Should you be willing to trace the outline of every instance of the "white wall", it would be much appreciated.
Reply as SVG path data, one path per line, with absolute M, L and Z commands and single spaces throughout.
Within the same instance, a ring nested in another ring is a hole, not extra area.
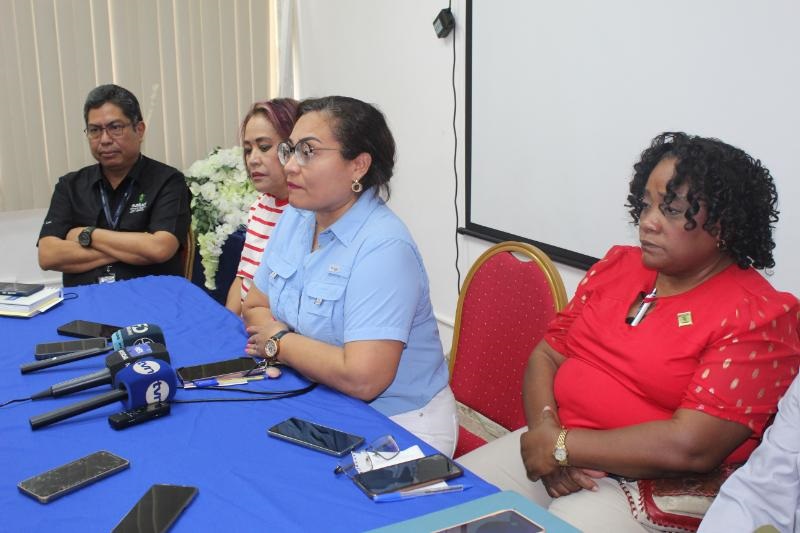
M 423 255 L 430 278 L 433 305 L 442 326 L 441 333 L 445 348 L 449 347 L 457 300 L 454 233 L 457 223 L 454 210 L 453 135 L 452 129 L 453 91 L 451 84 L 453 48 L 452 37 L 437 39 L 432 25 L 435 15 L 447 4 L 442 0 L 338 0 L 298 0 L 297 14 L 299 18 L 297 88 L 300 97 L 340 94 L 356 97 L 378 105 L 386 116 L 397 143 L 398 152 L 390 206 L 408 225 Z M 463 1 L 455 1 L 452 8 L 456 21 L 456 69 L 459 197 L 460 225 L 464 223 L 463 202 L 464 178 L 464 95 L 465 5 Z M 462 281 L 472 263 L 490 244 L 474 238 L 459 236 Z M 580 270 L 558 264 L 570 296 L 583 274 Z
M 38 266 L 36 242 L 46 213 L 46 209 L 31 209 L 18 211 L 0 212 L 0 241 L 3 245 L 2 259 L 0 261 L 0 281 L 12 281 L 61 285 L 61 272 L 42 271 Z

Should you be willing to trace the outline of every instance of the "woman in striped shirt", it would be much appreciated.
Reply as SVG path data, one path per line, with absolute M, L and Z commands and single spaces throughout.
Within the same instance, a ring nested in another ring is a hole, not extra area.
M 297 107 L 297 103 L 294 99 L 281 98 L 254 103 L 245 116 L 241 128 L 241 135 L 245 167 L 255 189 L 260 193 L 250 208 L 248 218 L 246 236 L 237 273 L 229 290 L 225 306 L 237 315 L 241 314 L 242 302 L 251 286 L 253 277 L 260 263 L 271 234 L 287 202 L 288 192 L 285 174 L 277 156 L 277 145 L 289 138 L 294 124 Z

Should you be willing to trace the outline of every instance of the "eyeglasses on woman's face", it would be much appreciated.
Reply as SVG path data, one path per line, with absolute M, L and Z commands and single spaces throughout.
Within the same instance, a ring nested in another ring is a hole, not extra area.
M 280 162 L 283 166 L 287 165 L 290 159 L 293 155 L 298 165 L 303 166 L 307 165 L 316 151 L 341 151 L 337 148 L 331 148 L 312 146 L 308 141 L 302 140 L 293 145 L 287 141 L 283 142 L 278 145 L 278 157 Z
M 400 450 L 398 445 L 393 436 L 389 435 L 384 435 L 371 442 L 367 447 L 363 456 L 363 462 L 360 466 L 361 472 L 373 470 L 374 466 L 373 457 L 378 457 L 389 461 L 398 455 Z M 336 475 L 343 473 L 351 478 L 360 472 L 355 465 L 352 453 L 340 461 L 334 472 Z

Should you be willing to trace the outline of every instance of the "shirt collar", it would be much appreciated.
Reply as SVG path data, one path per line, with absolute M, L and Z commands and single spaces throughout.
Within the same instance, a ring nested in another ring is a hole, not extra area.
M 332 232 L 335 237 L 346 246 L 350 244 L 354 239 L 357 233 L 366 222 L 372 212 L 385 202 L 376 194 L 377 187 L 371 190 L 365 191 L 349 209 L 333 224 L 326 231 Z
M 120 184 L 125 183 L 128 179 L 132 179 L 134 181 L 138 181 L 142 173 L 146 158 L 141 152 L 138 158 L 126 177 Z M 94 185 L 104 179 L 101 166 L 98 162 L 94 167 L 94 174 L 91 179 L 93 185 Z M 108 183 L 106 179 L 106 184 Z

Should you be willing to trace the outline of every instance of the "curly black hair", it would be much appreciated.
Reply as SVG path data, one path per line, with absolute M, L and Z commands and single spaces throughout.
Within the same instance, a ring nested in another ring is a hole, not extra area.
M 691 207 L 685 212 L 687 231 L 697 227 L 694 217 L 703 205 L 707 208 L 708 217 L 702 229 L 719 238 L 726 250 L 742 270 L 751 266 L 758 269 L 775 267 L 772 251 L 775 246 L 772 234 L 779 212 L 776 208 L 778 194 L 769 170 L 742 150 L 716 139 L 688 135 L 682 132 L 665 132 L 655 137 L 634 166 L 634 174 L 630 182 L 627 207 L 635 225 L 639 224 L 643 206 L 643 195 L 649 175 L 659 162 L 665 159 L 676 159 L 675 173 L 668 183 L 664 203 L 669 204 L 676 198 L 676 190 L 685 184 L 689 185 L 686 198 Z

